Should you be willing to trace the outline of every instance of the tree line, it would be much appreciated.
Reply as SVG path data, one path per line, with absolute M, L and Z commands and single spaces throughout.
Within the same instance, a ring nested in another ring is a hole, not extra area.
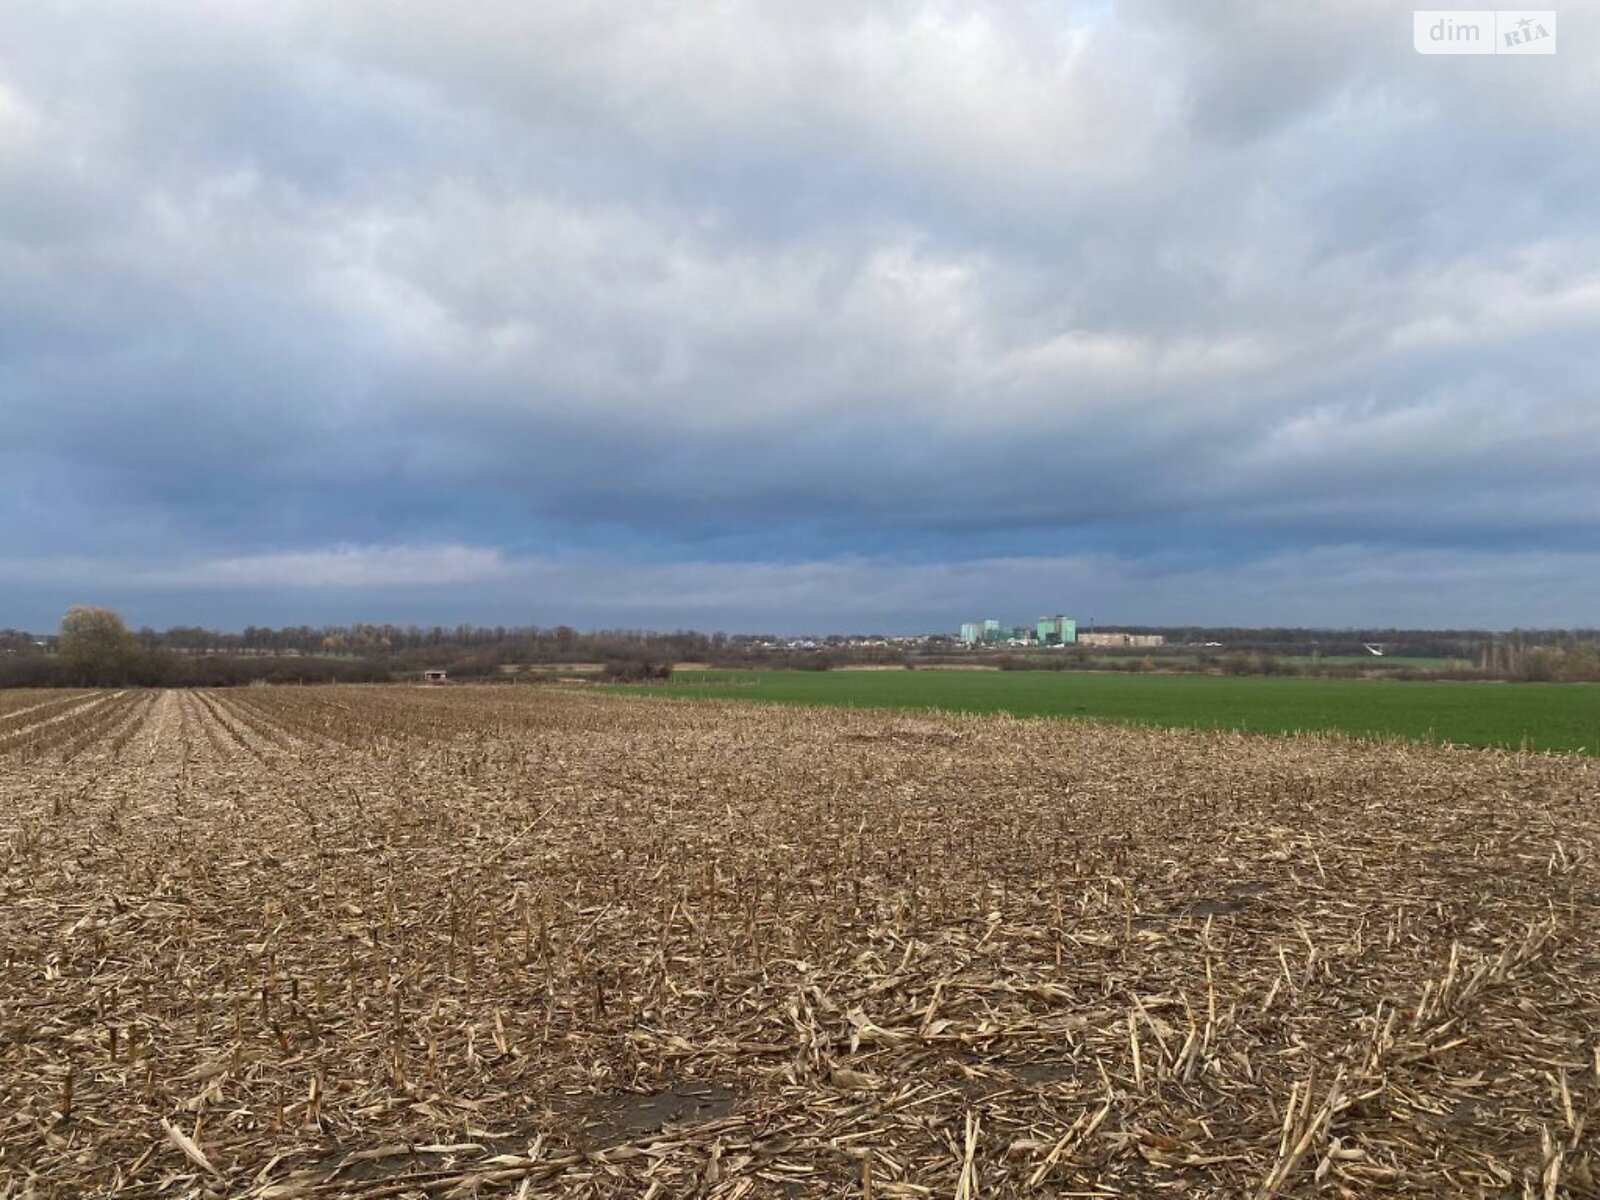
M 245 628 L 235 632 L 192 626 L 129 630 L 119 614 L 104 608 L 77 605 L 65 614 L 55 635 L 0 629 L 0 686 L 227 686 L 249 683 L 379 682 L 417 677 L 426 669 L 445 669 L 454 679 L 496 678 L 521 668 L 597 662 L 608 679 L 662 679 L 676 663 L 814 670 L 861 663 L 907 666 L 974 660 L 950 638 L 931 636 L 912 645 L 883 638 L 832 636 L 795 646 L 768 635 L 610 629 L 585 632 L 569 626 L 432 626 L 369 624 Z M 1235 674 L 1360 673 L 1360 668 L 1316 663 L 1320 656 L 1361 655 L 1366 643 L 1382 644 L 1388 655 L 1457 661 L 1422 670 L 1433 676 L 1522 680 L 1600 680 L 1600 633 L 1590 630 L 1519 632 L 1378 629 L 1349 631 L 1299 629 L 1123 626 L 1129 632 L 1163 633 L 1170 644 L 1158 651 L 1072 651 L 1006 652 L 991 661 L 1007 669 L 1200 670 Z M 1375 656 L 1366 667 L 1404 675 Z
M 583 633 L 569 626 L 542 627 L 406 626 L 371 624 L 245 628 L 237 633 L 192 626 L 130 630 L 119 613 L 98 606 L 73 606 L 63 617 L 57 634 L 39 635 L 12 629 L 0 630 L 0 687 L 97 686 L 229 686 L 259 681 L 274 683 L 373 682 L 413 678 L 430 669 L 445 669 L 454 679 L 498 677 L 505 666 L 598 662 L 609 679 L 654 680 L 669 677 L 674 662 L 753 663 L 761 658 L 758 640 L 717 633 L 606 630 Z
M 0 687 L 194 687 L 231 686 L 253 682 L 377 682 L 391 679 L 392 673 L 379 664 L 361 660 L 296 657 L 274 654 L 251 656 L 185 652 L 150 636 L 150 631 L 131 632 L 117 612 L 94 606 L 73 606 L 63 615 L 58 634 L 42 638 L 12 630 L 0 631 Z

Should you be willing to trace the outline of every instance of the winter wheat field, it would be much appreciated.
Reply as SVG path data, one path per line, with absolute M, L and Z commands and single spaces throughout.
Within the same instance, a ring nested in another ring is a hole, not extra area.
M 0 1197 L 365 1197 L 1595 1196 L 1600 1093 L 1600 763 L 1591 757 L 1025 720 L 726 704 L 530 688 L 0 693 Z

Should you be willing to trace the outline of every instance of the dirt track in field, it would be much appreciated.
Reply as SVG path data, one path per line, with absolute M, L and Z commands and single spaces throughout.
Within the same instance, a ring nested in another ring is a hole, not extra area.
M 1600 767 L 1588 758 L 973 718 L 682 703 L 530 688 L 284 688 L 221 692 L 0 694 L 0 1196 L 551 1196 L 1598 1195 L 1593 1112 L 1600 1097 Z

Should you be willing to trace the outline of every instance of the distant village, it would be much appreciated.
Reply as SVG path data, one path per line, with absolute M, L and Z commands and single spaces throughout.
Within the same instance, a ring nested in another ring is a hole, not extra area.
M 961 624 L 958 641 L 969 647 L 996 646 L 1024 647 L 1029 646 L 1062 647 L 1077 645 L 1106 648 L 1130 648 L 1157 647 L 1165 644 L 1165 635 L 1148 633 L 1132 633 L 1107 630 L 1078 632 L 1076 619 L 1059 615 L 1039 617 L 1033 626 L 1003 626 L 1000 621 L 991 618 Z
M 1071 646 L 1127 649 L 1166 646 L 1165 635 L 1092 629 L 1080 631 L 1076 619 L 1056 614 L 1039 618 L 1031 625 L 1005 625 L 993 618 L 961 623 L 957 634 L 939 633 L 897 636 L 860 636 L 840 635 L 810 638 L 741 638 L 750 648 L 771 651 L 803 651 L 888 648 L 952 651 L 1009 648 L 1062 648 Z

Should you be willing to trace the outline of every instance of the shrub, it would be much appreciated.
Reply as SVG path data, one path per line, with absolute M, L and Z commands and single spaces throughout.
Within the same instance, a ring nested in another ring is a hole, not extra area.
M 626 683 L 661 682 L 670 681 L 675 665 L 669 661 L 644 658 L 612 659 L 603 665 L 601 677 L 605 682 Z

